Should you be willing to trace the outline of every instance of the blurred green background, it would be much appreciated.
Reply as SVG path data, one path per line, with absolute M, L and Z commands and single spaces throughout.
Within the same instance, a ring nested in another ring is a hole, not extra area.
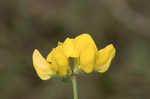
M 149 91 L 150 93 L 150 14 L 149 12 L 150 8 L 149 3 L 150 5 L 150 0 L 0 0 L 0 99 L 73 99 L 72 91 L 72 87 L 71 83 L 65 83 L 57 79 L 53 79 L 46 81 L 41 81 L 37 76 L 33 68 L 32 63 L 32 53 L 35 48 L 39 49 L 41 53 L 45 56 L 50 52 L 52 48 L 56 47 L 58 41 L 63 41 L 67 37 L 74 37 L 82 33 L 89 33 L 94 39 L 99 49 L 105 47 L 107 44 L 112 43 L 114 44 L 117 50 L 117 54 L 111 65 L 110 69 L 104 74 L 94 73 L 87 75 L 83 74 L 78 77 L 79 93 L 80 99 L 150 99 Z

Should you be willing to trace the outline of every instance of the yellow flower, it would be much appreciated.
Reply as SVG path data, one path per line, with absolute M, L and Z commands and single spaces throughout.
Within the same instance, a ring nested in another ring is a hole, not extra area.
M 98 50 L 94 41 L 90 35 L 85 33 L 73 38 L 65 38 L 67 39 L 63 42 L 59 42 L 57 47 L 52 49 L 52 50 L 48 55 L 46 59 L 40 54 L 38 50 L 35 50 L 33 53 L 33 64 L 36 71 L 39 76 L 42 80 L 46 80 L 50 78 L 52 77 L 50 76 L 56 75 L 63 76 L 63 77 L 67 75 L 69 71 L 75 73 L 81 70 L 87 73 L 89 73 L 95 70 L 99 72 L 105 72 L 109 67 L 112 60 L 115 55 L 115 49 L 113 45 L 111 44 L 104 48 L 98 51 Z M 69 62 L 69 58 L 74 58 L 75 62 L 76 62 L 74 67 L 71 67 Z

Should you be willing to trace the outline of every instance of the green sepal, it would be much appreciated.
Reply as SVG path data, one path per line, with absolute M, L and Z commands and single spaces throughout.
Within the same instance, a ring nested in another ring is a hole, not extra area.
M 71 77 L 72 76 L 65 76 L 67 77 L 63 77 L 62 80 L 63 82 L 68 83 L 72 82 Z

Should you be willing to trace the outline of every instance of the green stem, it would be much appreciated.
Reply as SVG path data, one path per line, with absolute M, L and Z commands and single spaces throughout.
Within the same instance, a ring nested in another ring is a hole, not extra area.
M 78 99 L 78 94 L 77 81 L 76 76 L 72 76 L 72 80 L 73 90 L 74 99 Z

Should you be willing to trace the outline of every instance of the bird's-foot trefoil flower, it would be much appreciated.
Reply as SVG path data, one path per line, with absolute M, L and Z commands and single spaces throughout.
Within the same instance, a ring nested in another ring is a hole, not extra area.
M 53 77 L 54 76 L 59 76 L 63 78 L 67 78 L 72 80 L 74 96 L 74 99 L 78 99 L 77 88 L 76 76 L 75 75 L 79 74 L 81 72 L 90 73 L 94 71 L 96 71 L 102 73 L 106 72 L 110 66 L 112 60 L 115 56 L 116 52 L 116 50 L 112 43 L 108 45 L 104 48 L 100 50 L 99 51 L 94 41 L 90 35 L 86 33 L 84 33 L 74 38 L 69 38 L 69 37 L 64 40 L 64 42 L 58 42 L 58 44 L 56 48 L 53 48 L 47 56 L 45 59 L 36 48 L 33 53 L 33 65 L 39 78 L 43 80 L 47 80 Z
M 33 65 L 38 75 L 42 80 L 46 80 L 51 78 L 54 75 L 56 75 L 64 77 L 66 76 L 71 72 L 75 74 L 79 72 L 80 71 L 82 71 L 86 73 L 90 73 L 94 71 L 100 72 L 102 73 L 108 70 L 109 67 L 113 58 L 114 58 L 116 51 L 112 43 L 108 45 L 104 48 L 100 50 L 99 51 L 94 41 L 90 35 L 86 33 L 84 33 L 74 38 L 66 38 L 64 42 L 58 42 L 58 43 L 57 47 L 52 49 L 48 55 L 46 59 L 43 57 L 37 49 L 34 50 L 33 55 Z M 76 61 L 74 67 L 71 67 L 69 58 L 73 58 Z

